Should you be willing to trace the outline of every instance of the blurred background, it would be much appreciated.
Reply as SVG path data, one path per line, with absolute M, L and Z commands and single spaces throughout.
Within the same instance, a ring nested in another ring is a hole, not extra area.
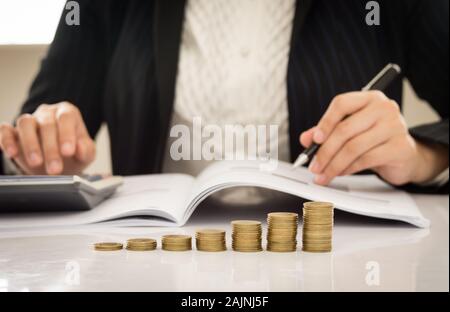
M 0 121 L 11 121 L 17 114 L 26 96 L 31 83 L 39 68 L 40 62 L 53 38 L 60 16 L 66 0 L 0 0 Z M 437 120 L 438 117 L 428 104 L 418 99 L 406 80 L 405 82 L 404 97 L 404 114 L 409 126 L 421 124 Z M 97 144 L 97 160 L 87 169 L 88 173 L 111 173 L 108 132 L 104 125 L 96 138 Z

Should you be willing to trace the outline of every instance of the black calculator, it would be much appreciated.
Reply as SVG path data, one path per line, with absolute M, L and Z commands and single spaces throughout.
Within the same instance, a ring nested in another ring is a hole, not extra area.
M 36 212 L 77 211 L 90 210 L 112 195 L 123 182 L 122 177 L 114 176 L 105 177 L 98 175 L 90 176 L 0 176 L 0 213 L 23 212 Z

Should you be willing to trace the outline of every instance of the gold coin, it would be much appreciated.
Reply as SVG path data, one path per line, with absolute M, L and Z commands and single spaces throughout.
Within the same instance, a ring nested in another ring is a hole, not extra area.
M 196 250 L 204 252 L 222 252 L 228 250 L 225 248 L 213 249 L 203 248 L 199 248 Z
M 111 242 L 101 242 L 103 243 L 98 243 L 94 244 L 94 249 L 98 251 L 115 251 L 122 250 L 123 248 L 123 244 L 119 243 Z
M 303 209 L 303 217 L 308 216 L 326 216 L 333 217 L 334 215 L 334 214 L 333 210 L 328 210 L 330 211 L 324 210 L 311 210 Z
M 245 232 L 243 233 L 239 232 L 235 232 L 234 234 L 233 232 L 231 236 L 234 238 L 251 239 L 258 239 L 262 237 L 262 233 L 261 232 L 257 233 L 249 233 Z
M 334 215 L 330 214 L 324 214 L 308 213 L 304 213 L 303 216 L 303 220 L 308 219 L 334 219 Z
M 224 230 L 210 229 L 201 229 L 203 230 L 198 230 L 196 233 L 197 236 L 204 237 L 220 237 L 225 236 L 226 232 Z
M 260 248 L 234 248 L 233 246 L 233 251 L 242 252 L 260 252 L 264 249 Z
M 226 250 L 226 246 L 225 244 L 211 245 L 206 245 L 198 243 L 196 245 L 197 250 L 202 251 L 212 251 L 210 252 L 217 251 L 224 251 Z
M 313 244 L 317 243 L 321 244 L 322 243 L 331 243 L 332 241 L 332 239 L 326 238 L 321 238 L 307 239 L 303 238 L 302 240 L 304 243 L 308 243 Z
M 257 239 L 262 237 L 262 232 L 255 233 L 241 232 L 233 232 L 231 236 L 233 237 L 240 238 L 252 238 Z
M 148 245 L 152 245 L 157 244 L 157 241 L 155 239 L 137 238 L 135 239 L 131 239 L 127 240 L 127 244 L 130 245 L 138 246 L 143 245 L 147 246 Z
M 162 241 L 162 243 L 163 249 L 168 250 L 176 249 L 185 250 L 190 250 L 192 247 L 192 239 L 190 236 L 184 235 L 170 235 L 168 236 L 163 236 Z
M 210 246 L 225 245 L 226 243 L 226 241 L 224 240 L 214 241 L 210 241 L 198 240 L 197 238 L 196 243 L 196 244 L 200 244 L 206 246 Z
M 303 218 L 306 217 L 334 217 L 334 215 L 333 211 L 321 211 L 323 210 L 308 211 L 304 209 L 303 212 Z
M 275 229 L 284 230 L 282 229 L 290 230 L 297 229 L 298 227 L 298 223 L 294 224 L 283 224 L 279 223 L 277 224 L 269 223 L 268 225 L 268 229 Z
M 319 225 L 305 223 L 304 225 L 303 223 L 303 229 L 320 230 L 331 230 L 333 228 L 333 224 Z
M 307 208 L 316 209 L 327 209 L 334 208 L 334 204 L 329 202 L 318 202 L 313 201 L 309 202 L 305 202 L 303 205 L 303 207 L 309 209 Z
M 225 240 L 226 238 L 226 236 L 225 235 L 221 236 L 202 236 L 196 235 L 196 239 L 198 240 L 211 241 L 216 241 Z
M 184 241 L 191 240 L 192 237 L 188 235 L 164 235 L 162 238 L 163 240 L 168 241 Z
M 231 222 L 232 225 L 238 227 L 259 227 L 261 226 L 261 222 L 257 221 L 249 220 L 236 220 Z
M 315 239 L 332 239 L 332 234 L 322 234 L 312 235 L 306 234 L 308 235 L 302 235 L 302 239 L 304 240 L 308 240 L 310 239 L 314 240 Z
M 127 241 L 127 245 L 126 249 L 132 251 L 148 251 L 155 250 L 157 246 L 157 244 L 156 240 L 152 239 L 139 238 L 137 239 L 130 239 Z
M 331 217 L 316 217 L 318 218 L 308 216 L 303 218 L 303 223 L 319 222 L 330 223 L 330 224 L 333 223 L 333 218 Z
M 201 239 L 197 238 L 196 240 L 197 242 L 201 242 L 207 244 L 214 244 L 223 243 L 221 242 L 225 243 L 226 242 L 225 238 L 215 239 Z
M 156 246 L 141 247 L 131 246 L 127 246 L 126 249 L 130 251 L 152 251 L 156 249 Z
M 330 244 L 320 244 L 322 245 L 316 244 L 303 244 L 302 247 L 303 249 L 312 250 L 328 250 L 332 248 L 332 245 Z
M 296 247 L 288 248 L 269 247 L 268 246 L 267 251 L 274 252 L 294 252 L 298 249 Z
M 268 218 L 266 219 L 267 223 L 271 223 L 275 224 L 279 223 L 284 224 L 296 224 L 298 222 L 298 218 L 296 219 L 280 219 L 272 218 Z
M 271 235 L 271 234 L 276 235 L 286 235 L 293 234 L 297 233 L 297 228 L 291 229 L 277 229 L 269 228 L 268 230 L 268 234 Z
M 331 252 L 332 250 L 332 248 L 316 248 L 318 249 L 310 248 L 302 248 L 302 251 L 306 252 L 317 253 L 324 253 Z
M 190 246 L 179 246 L 167 245 L 163 244 L 162 247 L 163 250 L 170 251 L 187 251 L 192 250 L 192 247 Z

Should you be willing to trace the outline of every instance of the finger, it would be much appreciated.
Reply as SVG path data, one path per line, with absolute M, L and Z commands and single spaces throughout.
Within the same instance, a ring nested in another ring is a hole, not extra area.
M 334 158 L 341 148 L 351 139 L 373 127 L 378 120 L 382 117 L 383 112 L 369 105 L 366 106 L 366 107 L 352 115 L 338 124 L 326 140 L 321 146 L 316 155 L 314 162 L 311 163 L 310 170 L 316 174 L 323 173 L 324 170 Z
M 74 155 L 76 150 L 76 141 L 77 139 L 76 134 L 76 130 L 78 118 L 74 109 L 69 105 L 62 105 L 57 109 L 56 116 L 56 120 L 58 131 L 59 146 L 61 154 L 66 157 L 70 157 Z
M 322 185 L 328 185 L 335 177 L 340 175 L 356 161 L 356 160 L 376 147 L 386 143 L 392 135 L 391 130 L 386 125 L 382 124 L 373 128 L 354 138 L 347 142 L 338 152 L 325 169 L 323 173 L 319 175 L 315 178 L 316 183 Z
M 81 163 L 88 164 L 94 160 L 95 158 L 96 151 L 95 150 L 95 143 L 88 137 L 83 137 L 77 140 L 77 147 L 75 156 Z
M 5 155 L 9 158 L 13 158 L 17 156 L 18 152 L 19 152 L 18 143 L 16 139 L 15 130 L 12 125 L 7 124 L 3 124 L 1 125 L 0 126 L 0 149 L 4 151 Z
M 384 94 L 378 91 L 369 91 L 365 92 L 354 92 L 342 94 L 334 98 L 326 112 L 319 122 L 316 130 L 315 130 L 313 138 L 316 143 L 321 144 L 326 140 L 340 122 L 349 115 L 353 114 L 363 108 L 375 98 L 386 98 Z
M 76 151 L 75 156 L 80 162 L 87 164 L 91 162 L 95 159 L 96 150 L 95 143 L 91 138 L 82 118 L 81 113 L 77 113 L 78 118 L 76 130 L 77 138 L 77 147 Z
M 300 143 L 301 143 L 303 147 L 308 148 L 313 142 L 313 135 L 316 128 L 317 127 L 313 127 L 306 131 L 301 134 L 299 140 L 300 138 Z
M 17 121 L 17 130 L 21 148 L 23 152 L 28 166 L 34 168 L 40 166 L 43 162 L 43 158 L 38 136 L 37 129 L 37 123 L 34 117 L 28 114 L 26 114 L 19 117 Z
M 63 170 L 63 164 L 61 156 L 59 152 L 58 137 L 58 130 L 55 117 L 54 112 L 49 110 L 39 115 L 38 119 L 40 139 L 45 159 L 46 170 L 49 175 L 56 175 L 60 174 Z
M 374 148 L 368 152 L 362 155 L 356 160 L 344 171 L 342 175 L 350 175 L 366 170 L 370 169 L 374 169 L 392 161 L 396 155 L 392 151 L 391 142 L 386 142 L 386 143 L 378 146 Z

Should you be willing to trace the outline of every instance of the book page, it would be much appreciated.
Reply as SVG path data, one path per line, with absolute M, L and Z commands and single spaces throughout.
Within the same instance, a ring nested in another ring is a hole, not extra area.
M 225 188 L 240 186 L 256 186 L 275 190 L 298 196 L 308 200 L 333 202 L 337 208 L 349 212 L 374 217 L 404 221 L 420 227 L 429 227 L 429 221 L 423 217 L 412 198 L 405 192 L 395 189 L 382 181 L 374 175 L 339 177 L 334 180 L 330 186 L 326 187 L 320 186 L 313 183 L 313 175 L 305 168 L 292 169 L 291 164 L 279 161 L 275 171 L 262 170 L 261 163 L 254 161 L 228 161 L 214 164 L 201 173 L 194 184 L 190 200 L 191 204 L 186 211 L 185 221 L 198 204 L 210 194 Z
M 0 228 L 43 227 L 77 225 L 92 224 L 102 222 L 119 226 L 159 225 L 163 226 L 176 225 L 183 219 L 184 211 L 194 180 L 192 176 L 177 174 L 167 174 L 165 175 L 148 175 L 129 177 L 124 177 L 124 184 L 117 190 L 115 194 L 91 210 L 82 212 L 63 212 L 15 214 L 4 214 L 0 219 Z

